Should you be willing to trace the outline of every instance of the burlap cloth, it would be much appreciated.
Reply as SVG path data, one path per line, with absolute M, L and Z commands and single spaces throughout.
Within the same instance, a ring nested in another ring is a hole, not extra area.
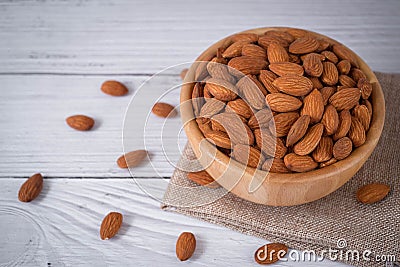
M 395 255 L 398 262 L 400 261 L 400 185 L 399 181 L 400 165 L 399 155 L 400 147 L 399 135 L 400 131 L 400 74 L 392 74 L 376 73 L 384 91 L 386 103 L 386 118 L 383 132 L 377 147 L 362 169 L 347 183 L 337 191 L 315 202 L 291 207 L 274 207 L 255 204 L 239 198 L 223 189 L 210 189 L 197 186 L 186 178 L 186 173 L 178 169 L 174 172 L 165 195 L 163 208 L 223 226 L 245 234 L 257 236 L 273 242 L 282 242 L 294 249 L 301 250 L 314 250 L 318 253 L 329 248 L 336 249 L 338 240 L 345 240 L 348 244 L 342 251 L 357 250 L 362 254 L 365 250 L 372 250 L 371 258 L 377 255 Z M 381 202 L 370 205 L 364 205 L 357 202 L 355 196 L 356 190 L 361 186 L 373 182 L 382 182 L 387 184 L 391 187 L 391 191 L 387 198 Z M 356 266 L 385 266 L 385 263 L 364 260 L 356 261 L 346 260 L 345 256 L 341 261 Z M 186 166 L 191 164 L 188 159 L 193 159 L 194 155 L 190 146 L 186 146 L 178 166 Z M 216 200 L 211 203 L 199 206 L 193 205 L 200 200 Z

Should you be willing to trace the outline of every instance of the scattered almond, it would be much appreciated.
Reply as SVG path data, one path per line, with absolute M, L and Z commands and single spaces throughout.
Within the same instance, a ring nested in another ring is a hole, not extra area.
M 221 186 L 216 182 L 214 180 L 205 170 L 201 171 L 188 173 L 187 177 L 194 182 L 200 185 L 205 186 L 211 188 L 217 188 Z
M 185 261 L 189 259 L 193 254 L 196 248 L 196 239 L 193 233 L 188 232 L 185 232 L 181 233 L 177 240 L 176 245 L 176 254 L 177 258 L 181 261 Z
M 373 183 L 364 186 L 359 189 L 358 190 L 356 194 L 357 200 L 362 203 L 365 204 L 372 204 L 378 202 L 382 200 L 387 196 L 390 191 L 390 187 L 388 185 L 379 183 Z
M 159 102 L 155 104 L 154 105 L 152 108 L 152 113 L 156 115 L 157 116 L 165 118 L 171 117 L 175 117 L 177 114 L 177 112 L 173 106 L 167 103 Z
M 145 150 L 136 150 L 127 153 L 121 156 L 117 159 L 117 163 L 120 168 L 130 168 L 138 166 L 146 157 L 147 155 L 147 151 Z
M 123 218 L 122 214 L 117 212 L 110 212 L 103 220 L 100 229 L 100 236 L 102 240 L 106 240 L 111 238 L 115 236 L 118 232 L 122 224 Z
M 29 179 L 24 182 L 20 188 L 18 195 L 18 199 L 22 202 L 29 202 L 35 199 L 40 193 L 43 187 L 43 178 L 41 174 L 39 173 L 35 173 L 37 174 L 32 175 Z
M 121 96 L 126 95 L 129 91 L 125 85 L 120 82 L 113 80 L 108 80 L 110 81 L 105 81 L 101 86 L 101 90 L 105 93 L 114 96 Z
M 83 115 L 74 115 L 72 116 L 71 116 L 66 119 L 66 123 L 72 128 L 81 131 L 86 131 L 90 130 L 94 126 L 95 122 L 93 119 L 87 116 Z

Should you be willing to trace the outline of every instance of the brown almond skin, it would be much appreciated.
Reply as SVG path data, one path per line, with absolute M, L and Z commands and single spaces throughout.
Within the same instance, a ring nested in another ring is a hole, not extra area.
M 303 54 L 310 53 L 316 51 L 319 47 L 319 42 L 315 39 L 309 36 L 305 36 L 297 39 L 289 45 L 289 52 L 295 54 Z
M 357 105 L 361 95 L 360 90 L 357 88 L 346 88 L 339 91 L 338 91 L 330 97 L 329 102 L 339 111 L 346 109 L 350 109 Z
M 72 116 L 71 116 L 66 119 L 66 123 L 72 128 L 76 130 L 83 131 L 87 131 L 93 128 L 95 121 L 91 118 L 87 116 L 83 115 L 74 115 Z
M 314 151 L 312 152 L 312 156 L 315 161 L 321 163 L 321 162 L 325 162 L 331 159 L 333 154 L 333 141 L 331 137 L 322 137 L 318 145 Z
M 120 82 L 113 80 L 108 80 L 110 81 L 105 81 L 101 86 L 101 90 L 105 93 L 109 95 L 116 96 L 122 96 L 126 95 L 129 91 L 127 87 L 123 84 Z
M 301 115 L 309 115 L 311 120 L 310 122 L 312 123 L 316 123 L 320 121 L 323 115 L 324 111 L 324 107 L 322 95 L 319 90 L 315 89 L 312 92 L 305 97 L 303 103 L 304 101 L 303 107 L 301 111 Z
M 222 101 L 215 99 L 209 99 L 201 108 L 200 113 L 200 117 L 202 117 L 209 118 L 223 110 L 225 107 L 225 103 Z
M 323 116 L 322 121 L 321 121 L 325 128 L 325 132 L 327 135 L 331 135 L 335 133 L 336 133 L 337 130 L 339 125 L 339 116 L 335 108 L 331 105 L 327 105 Z
M 260 58 L 245 56 L 239 56 L 241 57 L 236 57 L 230 60 L 228 64 L 229 68 L 229 71 L 234 75 L 249 75 L 247 74 L 257 75 L 261 72 L 259 71 L 267 67 L 267 63 L 266 60 Z
M 337 64 L 337 68 L 340 74 L 344 74 L 345 75 L 349 74 L 351 68 L 351 64 L 350 61 L 346 60 L 342 60 Z
M 269 106 L 271 110 L 278 112 L 287 112 L 294 111 L 298 109 L 302 106 L 302 103 L 298 98 L 281 93 L 275 93 L 271 94 L 266 95 L 266 102 Z
M 103 220 L 100 229 L 100 236 L 102 240 L 106 240 L 111 238 L 115 236 L 120 228 L 122 224 L 123 218 L 122 214 L 117 212 L 110 212 Z
M 323 65 L 318 54 L 313 53 L 309 53 L 305 58 L 303 62 L 303 66 L 305 71 L 308 75 L 316 77 L 320 77 L 322 75 L 323 69 Z
M 331 62 L 323 62 L 323 71 L 321 76 L 321 80 L 326 84 L 330 86 L 337 84 L 339 77 L 339 75 L 336 66 Z
M 337 160 L 341 160 L 347 157 L 351 154 L 353 145 L 351 139 L 347 137 L 343 137 L 336 141 L 333 147 L 333 155 Z
M 265 49 L 257 45 L 253 44 L 247 44 L 242 47 L 242 55 L 245 56 L 259 57 L 265 59 L 267 55 L 267 53 Z
M 268 46 L 267 53 L 268 57 L 268 61 L 271 63 L 283 62 L 287 62 L 289 61 L 289 57 L 287 52 L 285 48 L 279 44 L 277 43 L 272 43 Z
M 212 140 L 216 146 L 228 149 L 230 149 L 232 145 L 231 142 L 231 141 L 227 133 L 220 131 L 206 131 L 202 133 L 204 134 L 206 138 L 208 138 Z
M 369 112 L 368 108 L 364 105 L 357 105 L 353 110 L 353 114 L 356 118 L 360 119 L 359 120 L 362 124 L 365 130 L 368 131 L 370 125 L 371 119 L 371 115 Z
M 346 136 L 350 128 L 351 124 L 351 115 L 349 111 L 350 110 L 342 110 L 339 115 L 339 124 L 338 128 L 336 132 L 333 136 L 333 140 L 335 141 L 341 138 Z
M 378 202 L 382 200 L 387 196 L 390 191 L 390 187 L 388 185 L 379 183 L 373 183 L 364 186 L 359 189 L 358 190 L 356 194 L 357 200 L 362 203 L 365 204 L 372 204 Z
M 280 113 L 274 116 L 273 120 L 270 121 L 270 126 L 269 128 L 271 133 L 275 132 L 277 137 L 282 137 L 287 135 L 289 131 L 292 126 L 297 120 L 299 118 L 299 114 L 296 112 L 289 112 L 285 113 Z
M 366 140 L 366 135 L 365 130 L 362 124 L 357 118 L 353 117 L 352 116 L 352 120 L 350 128 L 348 133 L 348 137 L 352 140 L 354 146 L 357 147 L 358 147 L 364 144 Z
M 20 188 L 18 195 L 18 199 L 22 202 L 29 202 L 35 199 L 40 193 L 43 187 L 43 178 L 41 174 L 39 173 L 35 173 L 37 174 L 32 175 L 28 180 L 24 182 Z
M 308 115 L 302 115 L 302 116 L 297 119 L 297 120 L 292 126 L 289 131 L 288 136 L 287 134 L 286 145 L 287 147 L 291 146 L 301 139 L 305 134 L 307 132 L 308 126 L 310 122 L 310 116 Z
M 201 171 L 188 173 L 187 177 L 192 181 L 200 185 L 205 186 L 211 188 L 218 188 L 221 186 L 216 182 L 215 182 L 213 178 L 204 170 Z
M 289 173 L 291 172 L 286 166 L 284 163 L 283 159 L 277 158 L 270 158 L 272 159 L 267 159 L 262 166 L 262 170 L 271 171 L 269 172 L 278 173 Z
M 178 114 L 177 113 L 173 106 L 167 103 L 159 102 L 157 103 L 155 103 L 152 109 L 152 113 L 159 117 L 165 118 L 170 117 L 174 117 Z
M 294 75 L 300 75 L 300 76 L 304 74 L 304 70 L 303 67 L 297 64 L 288 62 L 279 62 L 277 63 L 272 63 L 269 65 L 269 69 L 278 75 L 281 76 L 293 74 Z
M 188 232 L 185 232 L 181 233 L 177 240 L 176 245 L 176 254 L 177 258 L 181 261 L 185 261 L 189 259 L 193 254 L 196 248 L 196 239 L 193 233 Z
M 260 151 L 257 149 L 253 147 L 246 145 L 240 144 L 238 144 L 234 146 L 232 154 L 234 159 L 243 164 L 253 168 L 257 168 L 263 161 L 263 157 Z
M 234 112 L 239 115 L 247 119 L 251 117 L 253 114 L 253 113 L 249 105 L 242 99 L 235 99 L 237 100 L 229 101 L 227 104 L 226 112 Z
M 286 245 L 279 243 L 272 243 L 262 246 L 256 250 L 254 257 L 255 261 L 259 264 L 272 264 L 277 262 L 287 254 L 288 248 Z
M 311 127 L 302 139 L 295 146 L 294 144 L 293 151 L 298 155 L 306 155 L 312 152 L 318 145 L 321 139 L 324 130 L 324 126 L 320 123 L 318 123 Z
M 284 158 L 284 162 L 287 168 L 295 172 L 305 172 L 310 171 L 316 168 L 319 165 L 309 156 L 304 156 L 298 155 L 294 153 L 289 153 L 291 154 L 287 154 Z
M 354 67 L 358 68 L 359 65 L 358 64 L 356 56 L 353 54 L 354 53 L 344 46 L 340 44 L 334 44 L 332 47 L 333 52 L 342 60 L 348 60 Z
M 278 76 L 274 73 L 270 71 L 266 70 L 261 70 L 258 78 L 259 80 L 264 86 L 269 93 L 279 93 L 279 89 L 273 84 L 273 82 Z
M 145 158 L 147 155 L 147 151 L 145 150 L 136 150 L 127 153 L 121 156 L 117 159 L 117 163 L 120 168 L 129 168 L 138 166 Z
M 307 78 L 303 76 L 297 75 L 286 75 L 278 78 L 273 81 L 273 85 L 275 85 L 280 91 L 293 96 L 303 96 L 308 94 L 313 89 L 313 85 L 310 79 Z

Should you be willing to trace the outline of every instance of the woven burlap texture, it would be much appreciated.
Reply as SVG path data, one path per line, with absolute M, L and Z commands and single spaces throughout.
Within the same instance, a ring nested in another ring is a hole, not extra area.
M 347 245 L 343 250 L 356 250 L 361 253 L 366 250 L 374 251 L 372 256 L 393 254 L 400 261 L 400 159 L 399 155 L 400 147 L 399 135 L 400 131 L 400 74 L 392 74 L 376 73 L 384 91 L 386 103 L 386 116 L 384 129 L 378 145 L 372 155 L 361 169 L 351 180 L 338 190 L 322 199 L 306 204 L 290 207 L 273 207 L 251 203 L 221 189 L 211 189 L 198 186 L 187 179 L 187 173 L 176 168 L 165 195 L 163 208 L 223 226 L 245 234 L 257 236 L 273 242 L 281 242 L 286 244 L 291 248 L 301 250 L 314 250 L 319 253 L 330 248 L 335 249 L 339 239 L 347 241 Z M 355 197 L 356 190 L 361 186 L 373 182 L 379 182 L 387 184 L 391 187 L 391 192 L 382 202 L 370 205 L 364 205 L 358 202 Z M 197 168 L 190 160 L 195 157 L 191 148 L 187 145 L 178 166 Z M 354 266 L 385 266 L 383 262 L 364 261 L 348 261 L 344 257 L 341 261 Z M 209 203 L 198 206 L 199 199 Z

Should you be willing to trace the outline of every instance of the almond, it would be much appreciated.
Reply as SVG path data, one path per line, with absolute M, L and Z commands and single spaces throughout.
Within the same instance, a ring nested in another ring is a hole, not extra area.
M 346 88 L 337 92 L 330 97 L 329 101 L 336 109 L 340 111 L 346 109 L 350 109 L 354 107 L 358 102 L 360 98 L 360 90 L 357 88 Z
M 309 115 L 311 120 L 310 123 L 315 123 L 320 121 L 324 112 L 324 108 L 323 99 L 321 94 L 319 90 L 315 89 L 310 93 L 310 94 L 305 97 L 303 101 L 304 103 L 303 107 L 301 111 L 301 115 Z
M 113 80 L 108 80 L 110 81 L 105 81 L 101 86 L 101 90 L 105 93 L 114 96 L 121 96 L 126 95 L 129 91 L 125 85 L 117 81 Z
M 351 140 L 347 137 L 343 137 L 336 141 L 333 147 L 333 155 L 337 160 L 341 160 L 347 157 L 351 154 L 353 145 Z
M 245 41 L 248 43 L 252 43 L 257 42 L 257 41 L 259 37 L 257 34 L 251 33 L 238 33 L 240 34 L 236 34 L 231 37 L 232 42 Z
M 264 33 L 265 36 L 269 36 L 275 38 L 279 38 L 284 40 L 288 42 L 289 43 L 293 42 L 296 39 L 292 35 L 286 32 L 277 30 L 269 30 Z
M 251 74 L 256 75 L 260 73 L 260 70 L 265 69 L 267 66 L 267 62 L 264 60 L 260 58 L 251 57 L 247 56 L 239 56 L 241 57 L 236 57 L 230 60 L 228 64 L 229 67 L 231 67 L 229 70 L 233 75 L 238 76 Z M 237 72 L 239 71 L 240 73 Z
M 192 93 L 192 101 L 193 109 L 195 117 L 198 117 L 200 114 L 201 109 L 204 104 L 204 98 L 203 91 L 204 89 L 201 83 L 198 82 L 194 85 Z
M 185 232 L 181 233 L 177 240 L 176 245 L 176 254 L 177 258 L 181 261 L 185 261 L 189 259 L 193 254 L 196 248 L 196 239 L 193 233 L 188 232 Z
M 215 120 L 211 119 L 211 127 L 213 131 L 217 131 L 226 132 L 226 130 L 220 123 Z
M 302 103 L 298 98 L 284 94 L 280 93 L 274 93 L 272 94 L 268 94 L 266 97 L 266 101 L 269 106 L 271 110 L 278 112 L 286 112 L 293 111 L 299 109 L 302 105 Z
M 299 38 L 303 37 L 311 35 L 309 34 L 311 33 L 307 31 L 302 29 L 292 28 L 290 28 L 285 31 L 286 32 L 290 34 L 295 38 Z
M 265 153 L 267 155 L 272 156 L 276 158 L 283 158 L 287 152 L 287 148 L 285 146 L 281 138 L 276 138 L 275 135 L 271 134 L 269 130 L 267 129 L 254 129 L 254 134 L 256 141 L 257 146 L 259 147 L 261 151 Z
M 277 137 L 282 137 L 287 135 L 291 127 L 295 121 L 299 118 L 299 114 L 296 112 L 288 112 L 286 113 L 282 113 L 275 115 L 273 121 L 270 121 L 269 131 L 270 129 L 271 133 L 275 132 Z
M 260 73 L 259 77 L 259 81 L 263 84 L 268 91 L 268 92 L 273 93 L 278 93 L 279 91 L 279 90 L 273 83 L 273 82 L 278 76 L 272 72 L 267 70 L 261 70 Z
M 331 137 L 322 137 L 319 143 L 315 149 L 312 153 L 312 155 L 313 159 L 317 162 L 325 162 L 332 158 L 333 152 L 333 141 Z
M 309 77 L 309 78 L 311 81 L 313 85 L 313 88 L 318 89 L 322 89 L 324 86 L 321 82 L 319 78 L 317 77 Z
M 236 86 L 225 80 L 216 78 L 211 78 L 209 79 L 208 79 L 206 84 L 205 87 L 216 99 L 223 101 L 230 101 L 236 99 L 238 90 L 237 90 Z
M 371 94 L 373 89 L 372 85 L 368 80 L 364 78 L 361 78 L 358 80 L 357 87 L 360 89 L 362 98 L 364 99 L 368 99 L 369 98 Z
M 289 61 L 289 56 L 285 48 L 279 44 L 277 43 L 273 43 L 269 45 L 267 50 L 268 60 L 270 63 L 287 62 Z
M 271 111 L 267 109 L 262 109 L 252 116 L 250 118 L 248 121 L 248 126 L 252 129 L 261 128 L 265 128 L 269 127 L 269 123 L 273 116 Z
M 136 150 L 127 153 L 121 156 L 117 159 L 117 163 L 120 168 L 129 168 L 138 166 L 146 157 L 147 155 L 147 151 L 145 150 Z
M 329 135 L 335 134 L 337 130 L 339 125 L 339 116 L 335 108 L 331 105 L 327 105 L 321 122 L 324 125 L 326 134 Z
M 258 57 L 265 59 L 266 59 L 267 55 L 267 53 L 265 49 L 257 45 L 253 44 L 247 44 L 242 47 L 242 51 L 241 53 L 243 56 Z
M 335 64 L 337 64 L 339 60 L 338 59 L 338 58 L 333 52 L 329 51 L 325 51 L 321 52 L 321 54 L 322 55 L 329 61 Z
M 177 114 L 177 112 L 173 106 L 167 103 L 162 102 L 158 102 L 157 104 L 156 102 L 152 108 L 152 113 L 159 117 L 168 118 L 175 117 Z
M 231 140 L 234 144 L 241 144 L 252 145 L 254 142 L 254 137 L 252 132 L 249 127 L 245 124 L 237 114 L 224 112 L 216 115 L 211 118 L 219 123 L 225 128 L 228 135 Z
M 340 44 L 334 44 L 332 47 L 333 52 L 342 60 L 348 60 L 354 67 L 358 68 L 358 64 L 357 59 L 354 53 L 350 50 L 344 46 Z
M 287 136 L 286 143 L 287 147 L 291 146 L 301 139 L 305 134 L 307 132 L 308 126 L 310 122 L 310 116 L 308 115 L 302 115 L 302 116 L 298 118 L 296 122 L 292 125 Z
M 208 75 L 207 67 L 208 63 L 207 61 L 199 61 L 194 63 L 196 68 L 195 73 L 195 81 L 202 82 Z
M 334 89 L 336 88 L 330 87 L 322 87 L 324 88 L 320 89 L 320 92 L 322 96 L 323 100 L 324 106 L 327 105 L 328 102 L 330 97 L 334 94 L 336 90 Z
M 212 131 L 212 123 L 210 119 L 209 118 L 205 118 L 199 117 L 200 118 L 196 118 L 196 123 L 197 123 L 199 128 L 201 132 L 205 135 L 205 133 Z
M 260 151 L 253 147 L 246 145 L 240 144 L 238 144 L 234 146 L 232 153 L 234 159 L 243 164 L 253 168 L 257 168 L 262 162 L 262 155 Z
M 373 113 L 372 104 L 370 103 L 371 102 L 365 99 L 364 98 L 361 102 L 362 104 L 366 106 L 369 112 L 369 113 L 371 117 Z
M 350 128 L 351 124 L 351 115 L 349 111 L 350 110 L 344 110 L 340 112 L 339 117 L 339 124 L 338 128 L 336 132 L 333 136 L 333 140 L 335 140 L 335 141 L 341 138 L 346 136 Z
M 241 40 L 236 42 L 232 43 L 229 47 L 228 46 L 222 54 L 223 57 L 226 58 L 230 58 L 237 57 L 241 56 L 243 46 L 249 43 L 245 40 Z
M 214 62 L 209 62 L 207 65 L 207 70 L 211 77 L 224 80 L 232 84 L 233 84 L 236 82 L 234 77 L 229 73 L 228 68 L 226 65 Z
M 318 123 L 311 127 L 300 141 L 294 145 L 293 150 L 297 155 L 302 155 L 302 156 L 306 155 L 310 153 L 316 148 L 320 141 L 324 130 L 324 126 L 320 123 Z
M 361 69 L 353 68 L 350 73 L 350 75 L 353 79 L 354 80 L 357 82 L 361 79 L 366 79 L 367 81 L 367 78 L 363 71 L 359 70 Z
M 303 62 L 303 66 L 305 71 L 308 75 L 316 77 L 320 77 L 322 75 L 323 69 L 323 65 L 318 54 L 313 53 L 309 53 L 311 54 L 306 55 Z
M 81 131 L 87 131 L 91 129 L 94 125 L 95 121 L 91 118 L 87 116 L 83 115 L 74 115 L 72 116 L 71 116 L 66 119 L 66 123 L 72 128 Z
M 350 128 L 348 133 L 348 137 L 350 138 L 353 143 L 354 147 L 358 147 L 365 143 L 366 139 L 365 129 L 364 128 L 361 122 L 356 118 L 352 116 L 352 120 Z
M 379 183 L 373 183 L 364 186 L 358 189 L 356 195 L 358 201 L 364 204 L 372 204 L 378 202 L 382 200 L 387 196 L 390 191 L 390 187 L 388 185 Z
M 289 42 L 284 39 L 280 37 L 274 36 L 262 35 L 264 36 L 260 36 L 258 40 L 258 44 L 265 49 L 269 50 L 268 49 L 271 44 L 278 44 L 283 47 L 285 48 L 289 46 Z
M 339 79 L 340 84 L 348 88 L 354 88 L 356 86 L 356 82 L 350 77 L 346 75 L 341 75 L 340 74 Z
M 301 75 L 299 76 L 303 75 L 304 71 L 303 67 L 297 64 L 288 62 L 279 62 L 277 63 L 272 63 L 269 65 L 269 69 L 275 73 L 280 76 L 289 75 L 287 74 Z
M 309 36 L 305 36 L 297 39 L 289 45 L 289 52 L 295 54 L 304 54 L 313 52 L 318 49 L 320 44 L 319 43 L 317 40 Z
M 273 83 L 280 91 L 293 96 L 302 96 L 306 95 L 312 90 L 313 86 L 311 80 L 303 76 L 297 75 L 285 75 L 274 80 Z
M 122 214 L 117 212 L 110 212 L 103 220 L 100 229 L 100 236 L 102 240 L 106 240 L 111 238 L 115 236 L 119 230 L 122 224 L 123 218 Z
M 371 120 L 371 116 L 369 112 L 367 107 L 364 105 L 357 105 L 353 110 L 353 114 L 361 123 L 366 131 L 368 131 L 370 124 Z
M 301 156 L 294 153 L 289 153 L 291 154 L 287 154 L 284 158 L 284 162 L 287 168 L 292 171 L 297 172 L 305 172 L 310 171 L 316 168 L 319 165 L 309 156 Z
M 251 117 L 253 114 L 253 113 L 249 105 L 242 99 L 235 99 L 237 100 L 230 101 L 227 103 L 227 107 L 226 112 L 233 112 L 247 119 Z
M 326 84 L 331 86 L 336 84 L 338 81 L 338 72 L 336 66 L 331 62 L 323 62 L 323 71 L 321 77 L 322 82 L 323 82 Z
M 319 48 L 315 51 L 317 52 L 320 52 L 326 50 L 330 47 L 330 42 L 327 40 L 323 38 L 319 39 L 318 40 L 319 44 Z
M 29 202 L 35 199 L 40 193 L 43 187 L 43 178 L 41 174 L 40 173 L 36 173 L 23 183 L 19 190 L 18 197 L 18 199 L 22 202 Z
M 251 76 L 245 76 L 238 81 L 237 86 L 240 90 L 244 98 L 250 106 L 258 110 L 259 110 L 265 107 L 265 99 L 264 95 L 261 90 L 260 90 L 255 78 Z
M 216 99 L 211 99 L 205 103 L 202 107 L 200 112 L 200 116 L 203 117 L 209 118 L 223 110 L 225 106 L 225 103 Z
M 232 148 L 231 147 L 231 142 L 229 137 L 227 133 L 220 131 L 205 131 L 207 132 L 203 132 L 206 138 L 208 138 L 212 140 L 212 144 L 213 142 L 216 146 L 228 149 Z
M 218 188 L 221 186 L 204 170 L 201 171 L 188 173 L 187 177 L 192 181 L 202 186 L 205 186 L 211 188 Z
M 180 72 L 180 77 L 183 81 L 185 79 L 187 72 L 188 74 L 188 70 L 189 69 L 185 68 Z
M 349 74 L 351 68 L 351 64 L 350 61 L 346 60 L 341 60 L 337 65 L 338 72 L 345 75 Z
M 338 160 L 335 158 L 331 158 L 331 159 L 325 162 L 320 163 L 319 166 L 321 168 L 323 168 L 331 165 L 337 162 Z
M 256 251 L 254 256 L 255 260 L 258 264 L 272 264 L 277 262 L 281 259 L 287 254 L 288 248 L 286 245 L 279 243 L 272 243 L 259 247 Z
M 289 62 L 299 64 L 301 64 L 301 61 L 299 56 L 298 55 L 290 54 L 289 55 Z
M 278 158 L 269 158 L 271 159 L 267 159 L 262 166 L 262 170 L 268 171 L 274 173 L 289 173 L 291 172 L 286 166 L 283 160 L 284 159 Z

